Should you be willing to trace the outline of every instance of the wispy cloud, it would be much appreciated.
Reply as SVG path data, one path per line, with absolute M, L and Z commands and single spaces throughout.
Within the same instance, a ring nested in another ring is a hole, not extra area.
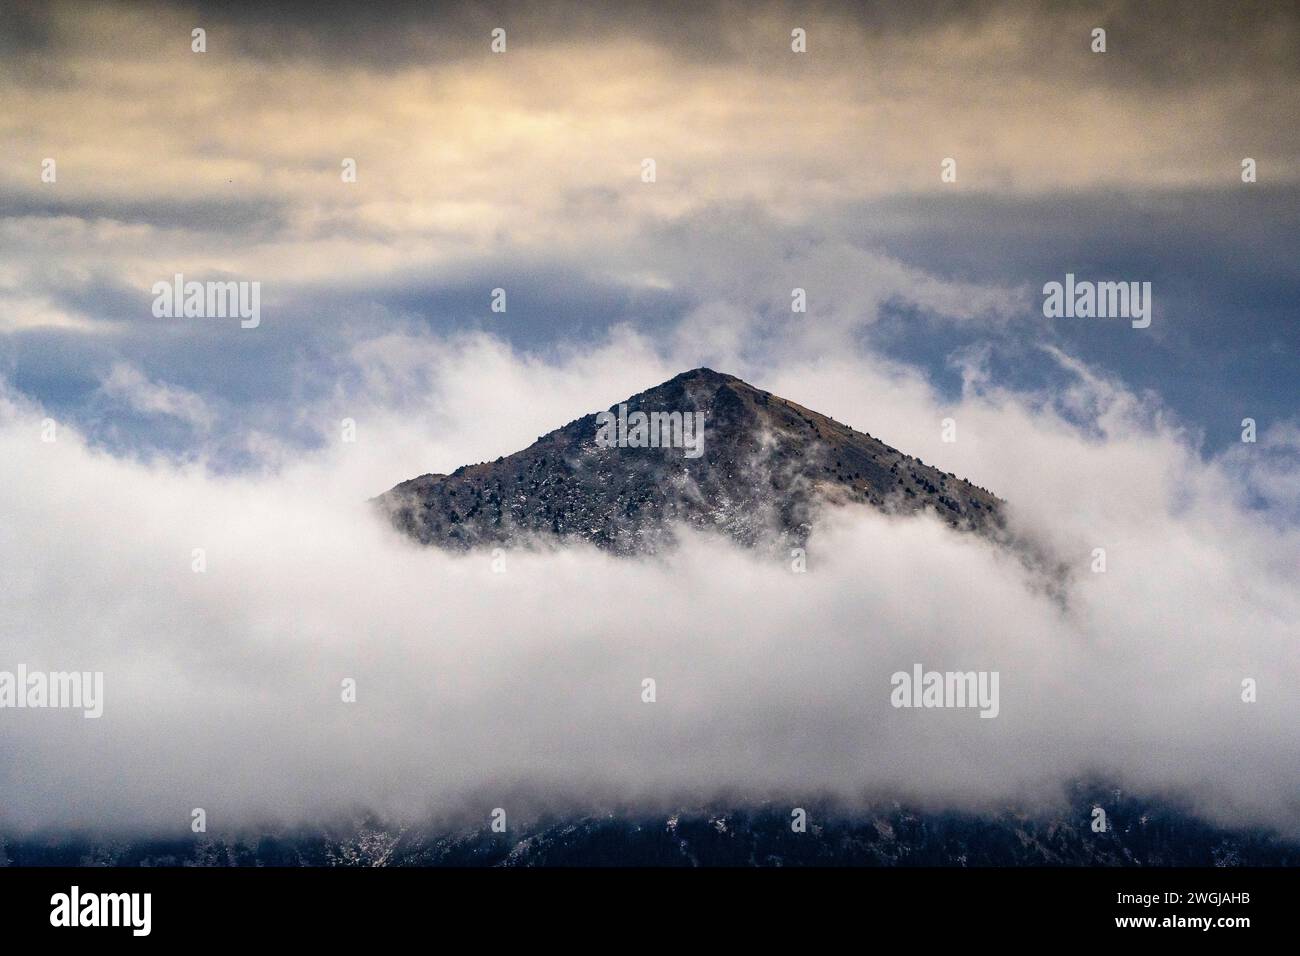
M 214 417 L 201 397 L 183 388 L 149 380 L 139 370 L 118 362 L 101 384 L 101 391 L 106 397 L 120 401 L 133 410 L 148 415 L 162 415 L 174 418 L 201 429 L 210 428 Z

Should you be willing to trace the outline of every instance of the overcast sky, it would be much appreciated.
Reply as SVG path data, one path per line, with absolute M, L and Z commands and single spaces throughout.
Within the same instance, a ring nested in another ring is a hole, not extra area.
M 1007 383 L 1036 388 L 1052 370 L 1033 346 L 1047 341 L 1155 393 L 1216 451 L 1237 438 L 1242 416 L 1270 423 L 1295 414 L 1297 174 L 1298 18 L 1282 4 L 1160 4 L 948 5 L 647 5 L 605 15 L 585 5 L 396 5 L 383 13 L 353 4 L 5 4 L 0 176 L 0 374 L 110 446 L 185 452 L 200 437 L 154 415 L 130 417 L 130 392 L 102 387 L 120 362 L 157 384 L 194 391 L 212 410 L 206 437 L 230 464 L 251 464 L 240 445 L 248 427 L 285 419 L 347 375 L 343 354 L 358 341 L 395 331 L 445 335 L 483 329 L 534 355 L 591 341 L 621 322 L 658 336 L 698 312 L 740 310 L 754 326 L 729 355 L 701 335 L 686 364 L 769 358 L 790 334 L 814 334 L 825 347 L 865 347 L 922 366 L 941 388 L 959 384 L 946 360 L 959 348 L 977 344 Z M 264 323 L 239 335 L 227 324 L 153 319 L 150 287 L 175 273 L 262 282 Z M 1042 318 L 1042 285 L 1065 275 L 1153 283 L 1154 323 L 1141 332 L 1114 321 Z M 790 314 L 790 288 L 808 289 L 809 313 Z M 491 289 L 507 289 L 508 313 L 489 312 Z M 1089 51 L 1093 27 L 1108 29 L 1106 54 Z M 791 29 L 808 31 L 808 53 L 791 53 Z M 1258 182 L 1241 183 L 1242 158 L 1257 160 Z M 941 159 L 957 160 L 957 182 L 940 182 Z M 490 30 L 506 29 L 507 52 L 491 53 Z M 207 30 L 207 53 L 191 53 L 192 29 Z M 342 159 L 357 160 L 358 182 L 341 182 Z M 642 159 L 655 159 L 657 182 L 640 182 Z M 43 159 L 57 161 L 57 183 L 41 182 Z

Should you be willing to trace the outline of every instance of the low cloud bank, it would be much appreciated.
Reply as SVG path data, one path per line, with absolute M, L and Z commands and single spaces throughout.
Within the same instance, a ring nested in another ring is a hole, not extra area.
M 104 672 L 104 716 L 91 720 L 72 710 L 0 710 L 0 827 L 184 832 L 193 808 L 204 807 L 211 830 L 269 819 L 292 823 L 363 807 L 409 819 L 479 799 L 495 807 L 523 788 L 563 802 L 609 798 L 648 805 L 718 793 L 856 799 L 888 793 L 933 806 L 1053 805 L 1067 780 L 1098 772 L 1142 793 L 1174 795 L 1211 820 L 1300 832 L 1300 697 L 1300 533 L 1278 515 L 1295 514 L 1285 430 L 1223 460 L 1201 461 L 1190 438 L 1132 395 L 1076 366 L 1077 390 L 1053 396 L 1000 392 L 971 367 L 965 397 L 946 407 L 909 371 L 847 358 L 834 365 L 723 369 L 852 424 L 1007 497 L 1020 527 L 1050 541 L 1073 567 L 1066 608 L 1042 594 L 1017 559 L 927 518 L 897 519 L 863 509 L 833 511 L 808 548 L 806 573 L 709 537 L 686 535 L 678 552 L 650 560 L 620 560 L 583 548 L 556 553 L 506 552 L 500 573 L 488 553 L 456 556 L 410 546 L 377 521 L 363 500 L 401 479 L 512 451 L 552 428 L 687 368 L 619 332 L 593 353 L 541 362 L 519 358 L 493 339 L 375 343 L 356 353 L 358 393 L 311 412 L 326 423 L 339 408 L 356 415 L 358 439 L 257 472 L 220 476 L 199 463 L 129 460 L 88 447 L 69 426 L 41 442 L 43 411 L 10 394 L 0 401 L 0 450 L 7 507 L 0 538 L 0 667 Z M 891 675 L 913 669 L 999 672 L 999 712 L 891 707 Z M 958 443 L 940 444 L 938 421 L 956 418 Z M 1095 547 L 1107 549 L 1107 572 L 1091 571 Z M 1257 682 L 1258 702 L 1242 702 L 1245 678 Z M 343 702 L 343 680 L 355 680 L 356 702 Z M 644 679 L 655 680 L 656 702 L 643 702 Z

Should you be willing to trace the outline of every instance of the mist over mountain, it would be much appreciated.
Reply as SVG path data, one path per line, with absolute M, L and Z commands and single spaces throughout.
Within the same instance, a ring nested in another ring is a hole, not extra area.
M 336 858 L 399 862 L 610 860 L 617 846 L 628 860 L 757 861 L 1137 862 L 1290 860 L 1297 827 L 1294 747 L 1295 536 L 1233 496 L 1247 461 L 1199 462 L 1181 434 L 1148 415 L 1132 394 L 1081 369 L 1067 408 L 979 384 L 957 405 L 874 361 L 747 368 L 746 378 L 801 400 L 767 427 L 761 393 L 722 377 L 660 406 L 705 415 L 702 449 L 599 447 L 596 415 L 572 431 L 578 458 L 604 462 L 605 483 L 650 474 L 715 476 L 714 489 L 754 487 L 753 471 L 724 464 L 753 456 L 763 430 L 778 432 L 793 486 L 808 504 L 807 574 L 763 550 L 769 520 L 751 522 L 753 547 L 684 494 L 702 520 L 645 519 L 677 540 L 649 557 L 554 530 L 556 511 L 483 541 L 551 538 L 556 548 L 505 547 L 504 562 L 469 543 L 416 547 L 365 499 L 423 462 L 461 463 L 509 449 L 586 409 L 606 407 L 637 382 L 663 381 L 688 361 L 648 359 L 642 341 L 616 341 L 557 366 L 522 359 L 488 340 L 449 346 L 401 339 L 360 357 L 368 396 L 345 407 L 360 424 L 357 443 L 334 442 L 280 470 L 238 474 L 103 453 L 71 427 L 50 445 L 31 438 L 42 411 L 16 398 L 0 403 L 0 443 L 16 489 L 9 535 L 0 538 L 8 586 L 7 660 L 104 672 L 104 717 L 30 709 L 9 713 L 0 827 L 11 862 L 122 859 L 324 861 L 325 822 L 364 808 L 375 823 L 338 836 Z M 968 709 L 895 709 L 890 676 L 917 666 L 1002 674 L 997 720 Z M 1006 494 L 982 527 L 966 488 L 806 410 L 813 406 L 881 431 Z M 1050 599 L 1001 536 L 1039 531 L 1077 567 L 1067 608 Z M 962 508 L 908 508 L 909 466 Z M 592 514 L 619 515 L 619 486 L 581 485 Z M 792 849 L 777 837 L 793 806 L 810 809 L 807 841 Z M 770 464 L 748 501 L 781 515 Z M 1086 573 L 1093 546 L 1110 551 L 1110 573 Z M 959 443 L 942 445 L 939 424 L 949 415 L 962 424 Z M 509 811 L 507 834 L 483 832 L 496 807 Z M 891 498 L 878 482 L 896 465 L 905 490 Z M 208 811 L 209 834 L 189 833 L 194 807 Z M 1083 799 L 1068 796 L 1079 778 L 1105 781 Z M 1095 807 L 1108 812 L 1114 829 L 1091 836 Z M 804 533 L 797 523 L 769 530 L 788 544 Z M 1242 702 L 1242 679 L 1259 682 L 1259 703 Z M 1257 466 L 1243 472 L 1258 487 L 1273 473 Z M 657 702 L 642 700 L 644 679 L 658 681 Z M 206 550 L 207 571 L 194 573 L 193 548 Z M 1072 424 L 1081 407 L 1096 427 Z

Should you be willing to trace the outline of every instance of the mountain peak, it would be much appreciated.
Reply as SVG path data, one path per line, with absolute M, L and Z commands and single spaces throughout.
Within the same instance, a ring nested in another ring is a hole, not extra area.
M 691 370 L 680 373 L 669 381 L 688 380 L 694 380 L 715 382 L 732 381 L 742 382 L 739 378 L 731 374 L 721 373 L 707 367 L 702 366 Z
M 907 455 L 870 436 L 729 375 L 701 366 L 546 434 L 528 448 L 493 462 L 461 467 L 451 475 L 429 474 L 401 483 L 375 500 L 397 528 L 426 544 L 455 548 L 502 545 L 526 537 L 581 539 L 620 554 L 654 552 L 671 545 L 676 524 L 716 531 L 748 546 L 767 541 L 783 547 L 805 543 L 817 515 L 828 507 L 856 505 L 903 513 L 932 509 L 955 527 L 993 533 L 1002 527 L 1002 502 L 988 492 Z

